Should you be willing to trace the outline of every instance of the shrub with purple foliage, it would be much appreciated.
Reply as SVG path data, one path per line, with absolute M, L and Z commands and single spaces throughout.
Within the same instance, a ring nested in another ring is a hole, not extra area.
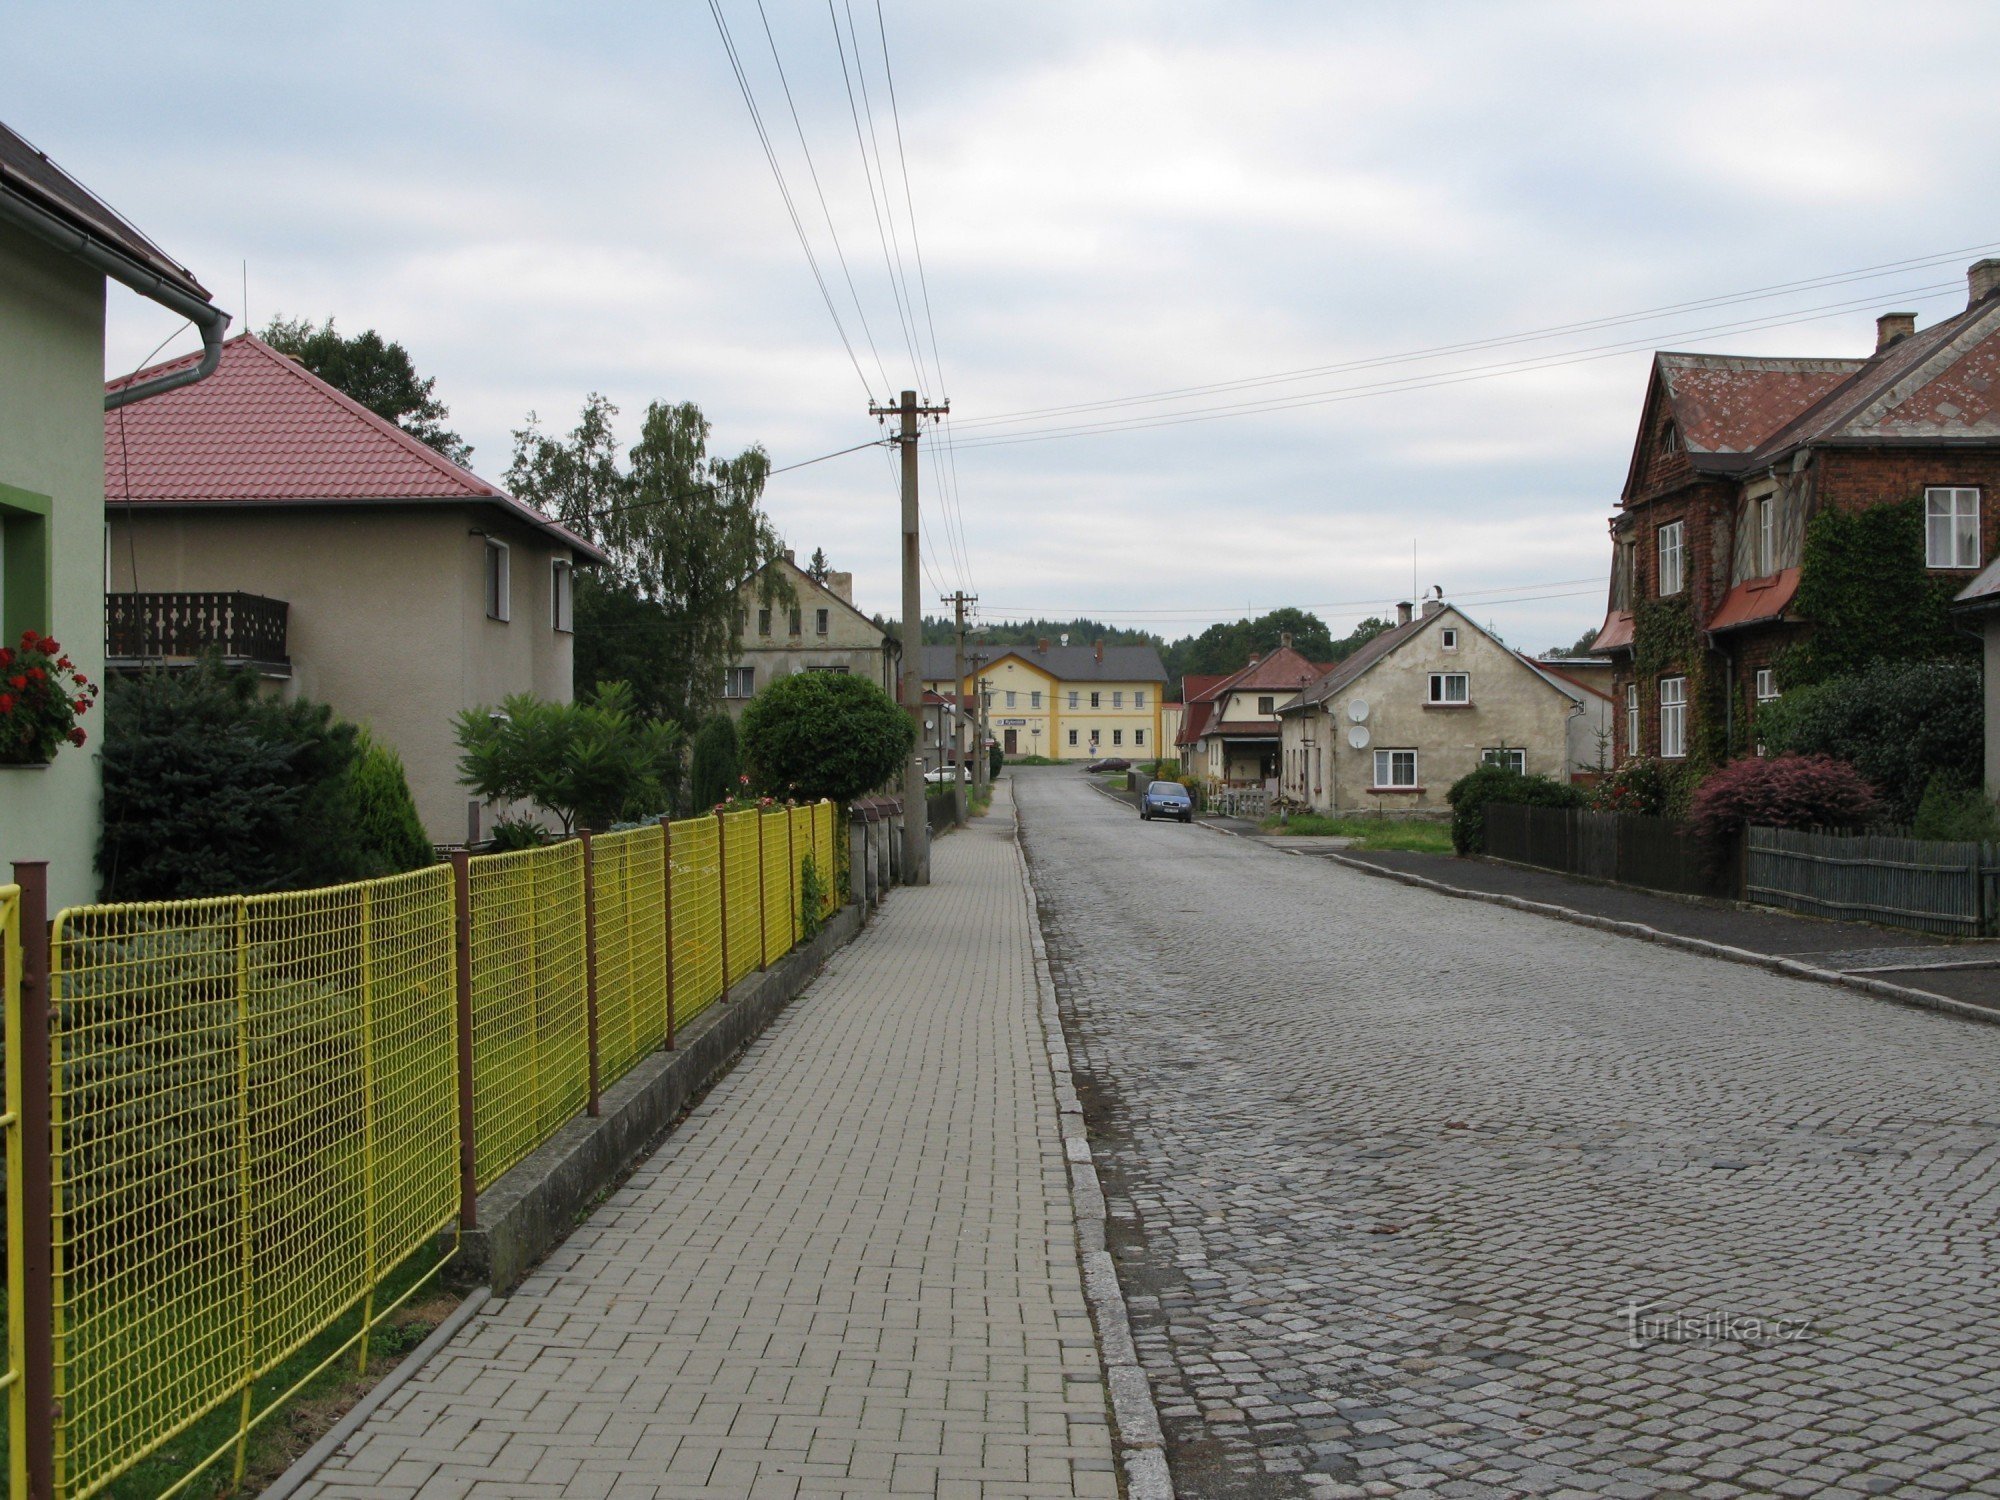
M 1689 822 L 1696 837 L 1711 848 L 1720 847 L 1746 824 L 1793 829 L 1862 829 L 1880 817 L 1883 807 L 1876 791 L 1851 764 L 1827 755 L 1785 755 L 1772 758 L 1742 758 L 1720 769 L 1704 781 L 1694 795 Z

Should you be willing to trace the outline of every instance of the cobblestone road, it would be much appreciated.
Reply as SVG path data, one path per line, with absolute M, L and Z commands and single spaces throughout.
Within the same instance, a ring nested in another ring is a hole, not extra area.
M 1140 821 L 1067 770 L 1017 775 L 1029 852 L 1142 1360 L 1153 1384 L 1184 1496 L 2000 1495 L 2000 1319 L 1992 1307 L 2000 1210 L 2000 1030 L 1414 889 L 1193 827 Z M 1717 1317 L 1810 1320 L 1779 1337 Z
M 651 1158 L 509 1298 L 481 1315 L 383 1405 L 301 1493 L 313 1500 L 559 1497 L 563 1500 L 923 1495 L 945 1499 L 1117 1496 L 1105 1385 L 1083 1289 L 1064 1152 L 1033 967 L 1032 928 L 1003 793 L 992 816 L 937 844 L 933 886 L 893 892 L 877 924 L 837 957 Z

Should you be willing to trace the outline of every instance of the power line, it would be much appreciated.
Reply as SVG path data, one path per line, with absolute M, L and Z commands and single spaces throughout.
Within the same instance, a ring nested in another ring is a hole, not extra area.
M 767 161 L 794 229 L 827 309 L 860 383 L 872 402 L 873 396 L 814 253 L 758 109 L 746 74 L 717 0 L 707 1 Z
M 1661 337 L 1693 338 L 1790 326 L 1842 315 L 1879 300 L 1872 296 L 1811 311 L 1742 321 L 1552 355 L 1539 356 L 1433 375 L 1413 376 L 1310 393 L 1149 416 L 1015 433 L 1000 433 L 960 439 L 959 446 L 969 449 L 1189 424 L 1439 387 L 1602 360 L 1658 347 Z M 1897 291 L 1891 296 L 1929 301 L 1959 288 L 1956 281 Z
M 1964 256 L 2000 247 L 1999 241 L 1909 259 L 1642 310 L 1457 343 L 1434 346 L 1289 371 L 1109 399 L 1001 413 L 965 420 L 964 428 L 1008 424 L 1041 417 L 1160 402 L 1305 379 L 1547 339 L 1661 318 L 1672 314 L 1738 304 L 1878 278 L 1899 272 L 1952 263 Z
M 1338 610 L 1368 608 L 1405 602 L 1407 596 L 1382 596 L 1341 601 L 1263 605 L 1234 604 L 1221 607 L 1175 607 L 1153 606 L 1131 609 L 1100 605 L 1079 607 L 1026 606 L 987 602 L 988 612 L 1043 619 L 1087 618 L 1100 615 L 1109 618 L 1159 617 L 1171 621 L 1265 614 L 1282 607 L 1306 610 Z M 1604 586 L 1601 578 L 1589 578 L 1509 585 L 1493 589 L 1468 591 L 1454 595 L 1447 602 L 1482 608 L 1495 604 L 1575 597 L 1599 593 Z M 1509 597 L 1488 597 L 1508 594 L 1511 589 L 1525 591 Z M 1590 588 L 1572 588 L 1579 584 L 1595 584 Z
M 870 326 L 843 249 L 805 134 L 762 0 L 756 0 L 759 15 L 808 169 L 845 279 L 867 342 L 882 379 L 885 391 L 893 389 L 894 384 L 888 376 L 875 343 Z
M 669 503 L 696 491 L 720 493 L 722 486 L 702 481 L 678 490 L 674 496 L 667 499 L 628 502 L 585 512 L 581 519 L 599 519 L 633 510 L 650 508 Z M 876 439 L 812 458 L 769 469 L 765 473 L 766 481 L 775 476 L 813 465 L 868 448 L 888 446 L 888 439 Z M 555 519 L 566 525 L 568 521 L 561 517 Z

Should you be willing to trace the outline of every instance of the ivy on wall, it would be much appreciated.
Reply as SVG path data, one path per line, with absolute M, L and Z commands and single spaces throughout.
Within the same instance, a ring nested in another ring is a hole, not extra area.
M 1715 657 L 1706 649 L 1693 613 L 1689 591 L 1639 602 L 1634 612 L 1633 652 L 1636 673 L 1650 684 L 1662 675 L 1683 675 L 1687 678 L 1686 759 L 1663 763 L 1669 784 L 1668 805 L 1671 815 L 1682 813 L 1696 783 L 1731 754 L 1726 735 L 1722 682 Z
M 1950 578 L 1934 579 L 1926 569 L 1924 503 L 1920 494 L 1903 502 L 1852 512 L 1826 508 L 1812 519 L 1806 531 L 1794 614 L 1811 625 L 1805 637 L 1784 652 L 1777 664 L 1780 684 L 1788 689 L 1862 671 L 1875 663 L 1964 659 L 1974 651 L 1974 643 L 1953 631 L 1947 606 L 1960 583 Z

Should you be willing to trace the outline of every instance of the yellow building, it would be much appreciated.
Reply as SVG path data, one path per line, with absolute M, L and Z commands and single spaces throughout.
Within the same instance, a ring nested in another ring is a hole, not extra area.
M 1138 761 L 1174 753 L 1164 728 L 1166 674 L 1157 651 L 1151 646 L 1057 646 L 1044 639 L 1028 646 L 967 646 L 965 682 L 955 684 L 953 647 L 925 646 L 923 661 L 925 685 L 931 691 L 976 705 L 975 686 L 984 692 L 987 732 L 1009 757 L 1039 755 L 1064 761 L 1116 756 Z

